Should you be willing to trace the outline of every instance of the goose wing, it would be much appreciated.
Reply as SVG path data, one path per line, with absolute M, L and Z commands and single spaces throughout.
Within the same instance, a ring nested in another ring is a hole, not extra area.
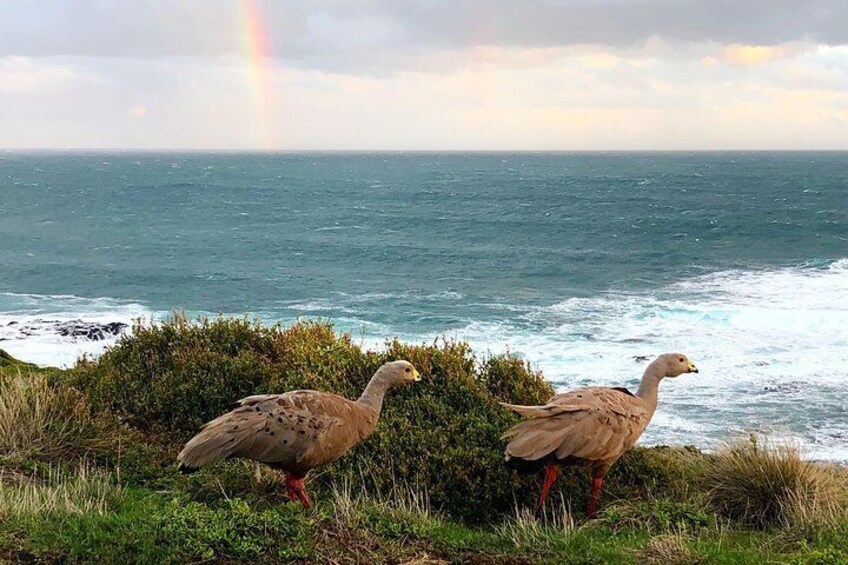
M 335 394 L 308 390 L 300 390 L 277 395 L 256 395 L 240 400 L 238 408 L 207 423 L 194 438 L 190 440 L 178 457 L 182 467 L 190 470 L 229 457 L 240 457 L 279 465 L 283 468 L 303 470 L 340 458 L 359 438 L 358 431 L 367 415 L 352 402 Z
M 529 460 L 537 460 L 552 454 L 558 459 L 573 457 L 595 461 L 615 460 L 638 439 L 650 419 L 650 415 L 639 398 L 623 390 L 601 387 L 586 387 L 555 396 L 544 406 L 524 406 L 504 405 L 510 409 L 529 418 L 506 431 L 502 437 L 509 440 L 505 454 L 507 459 L 514 457 Z

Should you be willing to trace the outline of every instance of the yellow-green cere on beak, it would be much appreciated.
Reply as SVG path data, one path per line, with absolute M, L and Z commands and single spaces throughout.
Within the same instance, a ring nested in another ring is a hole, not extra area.
M 421 376 L 417 370 L 413 368 L 413 380 L 414 382 L 418 382 L 421 380 Z
M 695 364 L 690 361 L 689 363 L 688 361 L 688 372 L 693 373 L 699 373 L 699 371 L 695 365 Z

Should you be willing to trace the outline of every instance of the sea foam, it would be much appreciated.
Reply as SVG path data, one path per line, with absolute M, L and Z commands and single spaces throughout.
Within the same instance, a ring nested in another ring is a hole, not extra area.
M 812 458 L 848 460 L 848 345 L 848 258 L 834 262 L 781 269 L 725 271 L 687 279 L 643 293 L 609 292 L 588 298 L 568 298 L 546 305 L 492 303 L 474 305 L 486 315 L 464 321 L 459 328 L 446 331 L 433 322 L 429 331 L 376 319 L 392 303 L 397 310 L 418 299 L 419 308 L 460 305 L 466 297 L 452 292 L 419 296 L 335 294 L 305 302 L 293 301 L 256 313 L 263 321 L 290 323 L 299 316 L 330 316 L 340 329 L 349 329 L 364 346 L 380 350 L 389 336 L 424 342 L 443 335 L 469 341 L 482 354 L 510 351 L 532 362 L 559 390 L 592 384 L 636 387 L 646 362 L 662 352 L 684 351 L 698 364 L 701 373 L 663 382 L 657 416 L 643 438 L 643 444 L 680 443 L 711 447 L 739 433 L 768 432 L 795 439 Z M 70 366 L 80 354 L 96 355 L 115 340 L 89 341 L 59 336 L 50 330 L 51 322 L 77 319 L 103 323 L 162 318 L 167 314 L 132 301 L 0 293 L 0 346 L 21 359 L 44 365 Z M 29 336 L 19 333 L 20 324 L 36 328 Z
M 701 373 L 662 383 L 661 406 L 643 441 L 650 443 L 690 443 L 706 447 L 736 434 L 753 431 L 770 432 L 794 438 L 811 454 L 819 458 L 844 459 L 848 431 L 848 303 L 848 260 L 843 259 L 823 268 L 790 268 L 760 271 L 727 271 L 689 279 L 647 293 L 631 294 L 610 293 L 592 298 L 573 298 L 545 307 L 508 306 L 502 320 L 470 323 L 454 335 L 469 341 L 476 350 L 498 352 L 506 348 L 532 362 L 560 389 L 592 384 L 636 386 L 646 361 L 665 351 L 684 352 L 697 362 Z

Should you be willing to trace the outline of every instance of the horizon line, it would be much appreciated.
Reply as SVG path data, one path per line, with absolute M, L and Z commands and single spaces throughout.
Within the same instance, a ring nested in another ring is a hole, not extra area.
M 411 153 L 429 154 L 444 153 L 523 153 L 527 154 L 534 153 L 566 154 L 573 153 L 728 153 L 732 152 L 767 153 L 847 153 L 848 148 L 730 148 L 726 149 L 704 148 L 660 149 L 653 148 L 637 149 L 604 149 L 600 148 L 586 149 L 477 149 L 473 148 L 447 149 L 426 148 L 422 149 L 325 149 L 309 148 L 287 149 L 235 148 L 154 148 L 84 147 L 63 148 L 59 147 L 0 147 L 0 153 L 180 153 L 283 154 L 314 154 L 318 153 L 351 154 L 381 153 L 386 154 Z

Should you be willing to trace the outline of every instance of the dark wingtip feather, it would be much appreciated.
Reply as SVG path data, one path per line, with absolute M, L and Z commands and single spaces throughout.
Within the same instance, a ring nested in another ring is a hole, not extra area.
M 516 457 L 510 457 L 505 463 L 507 467 L 512 469 L 522 474 L 535 474 L 542 470 L 547 464 L 550 458 L 546 457 L 539 460 L 534 460 L 532 461 Z
M 195 472 L 199 470 L 199 468 L 197 467 L 193 467 L 180 463 L 178 467 L 178 471 L 183 474 L 190 474 Z

